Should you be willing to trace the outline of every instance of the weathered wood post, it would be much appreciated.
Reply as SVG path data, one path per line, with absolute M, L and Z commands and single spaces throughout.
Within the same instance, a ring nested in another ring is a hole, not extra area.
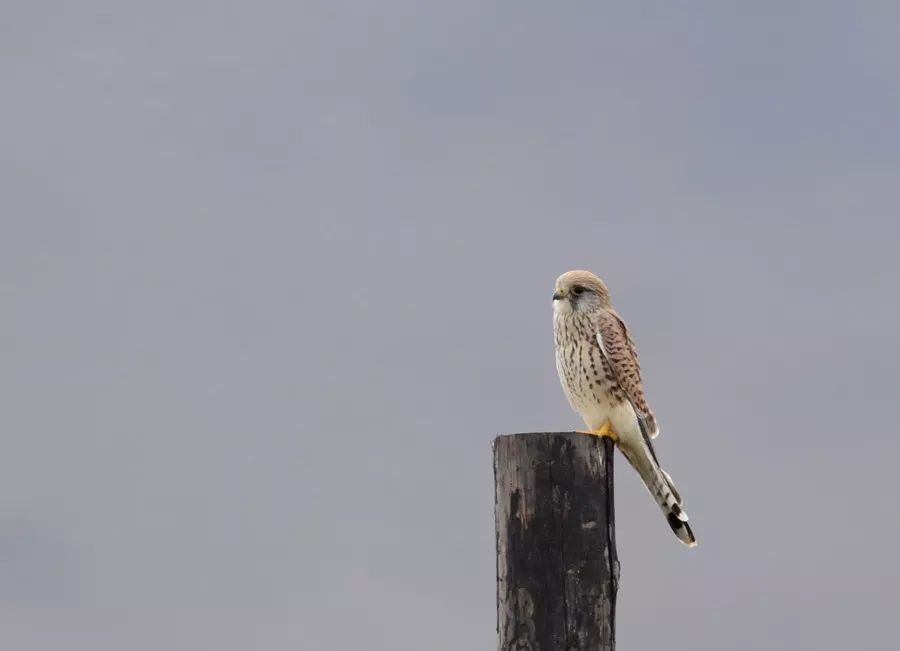
M 573 432 L 516 434 L 497 437 L 494 442 L 495 509 L 497 558 L 497 613 L 498 651 L 612 651 L 615 646 L 615 607 L 619 569 L 614 538 L 613 481 L 613 444 L 610 440 Z

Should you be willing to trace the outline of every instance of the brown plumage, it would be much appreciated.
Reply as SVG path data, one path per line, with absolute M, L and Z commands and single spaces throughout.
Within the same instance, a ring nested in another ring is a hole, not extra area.
M 692 547 L 696 542 L 681 505 L 682 501 L 669 476 L 660 467 L 651 441 L 658 433 L 656 420 L 646 400 L 636 348 L 625 323 L 612 307 L 608 289 L 600 278 L 588 271 L 577 270 L 564 273 L 557 281 L 554 296 L 554 328 L 557 368 L 564 391 L 571 405 L 582 417 L 592 433 L 612 436 L 625 456 L 640 475 L 648 489 L 662 509 L 670 526 L 682 542 Z
M 640 365 L 634 342 L 625 323 L 612 307 L 597 311 L 595 325 L 602 339 L 604 352 L 609 359 L 618 384 L 632 404 L 639 418 L 641 418 L 650 438 L 655 438 L 659 432 L 656 420 L 647 402 L 644 392 Z

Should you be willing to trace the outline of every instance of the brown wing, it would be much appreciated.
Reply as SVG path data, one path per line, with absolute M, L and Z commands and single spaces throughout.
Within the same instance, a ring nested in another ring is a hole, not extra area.
M 637 414 L 646 437 L 653 438 L 658 434 L 658 427 L 644 395 L 640 366 L 635 345 L 623 320 L 612 309 L 601 310 L 597 323 L 598 332 L 597 337 L 601 350 L 608 361 L 620 386 L 626 394 Z

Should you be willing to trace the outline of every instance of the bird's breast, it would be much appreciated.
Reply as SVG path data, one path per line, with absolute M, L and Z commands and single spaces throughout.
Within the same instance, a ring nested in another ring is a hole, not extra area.
M 573 318 L 562 318 L 558 316 L 554 321 L 556 364 L 561 384 L 570 403 L 590 427 L 597 428 L 606 421 L 611 410 L 622 402 L 624 397 L 606 358 L 602 355 L 593 327 L 587 320 L 580 320 Z

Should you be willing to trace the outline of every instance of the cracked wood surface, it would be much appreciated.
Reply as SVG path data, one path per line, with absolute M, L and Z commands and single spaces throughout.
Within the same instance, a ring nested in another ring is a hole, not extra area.
M 619 568 L 615 547 L 613 499 L 613 443 L 607 439 L 572 432 L 515 434 L 497 437 L 494 442 L 495 509 L 497 558 L 497 626 L 499 651 L 576 651 L 613 650 L 615 645 L 615 607 Z

